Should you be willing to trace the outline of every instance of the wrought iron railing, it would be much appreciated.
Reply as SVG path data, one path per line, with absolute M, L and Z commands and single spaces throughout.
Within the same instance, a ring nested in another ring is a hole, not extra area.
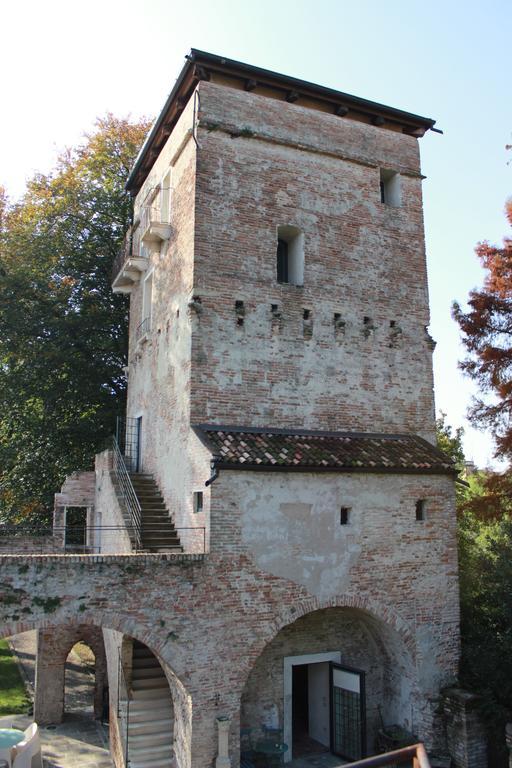
M 153 204 L 147 205 L 142 208 L 140 212 L 140 228 L 142 236 L 143 236 L 151 225 L 155 223 L 162 223 L 160 207 L 155 201 Z
M 113 281 L 117 277 L 123 266 L 130 258 L 139 258 L 144 255 L 141 251 L 140 244 L 140 237 L 139 222 L 137 221 L 133 226 L 129 227 L 125 235 L 121 246 L 118 251 L 113 263 L 111 276 Z
M 56 527 L 44 526 L 22 526 L 0 525 L 0 554 L 82 554 L 119 553 L 126 554 L 159 550 L 165 552 L 174 548 L 181 553 L 183 549 L 182 545 L 159 544 L 144 546 L 143 539 L 138 547 L 133 545 L 137 533 L 130 525 L 116 526 L 77 526 Z M 188 540 L 187 552 L 203 555 L 206 551 L 206 527 L 174 527 L 172 531 L 180 541 L 186 536 Z M 169 528 L 163 525 L 144 524 L 141 530 L 142 536 L 154 541 L 161 537 L 163 541 L 170 533 Z M 115 549 L 110 549 L 110 542 Z M 79 543 L 81 538 L 84 543 Z
M 113 446 L 113 469 L 116 485 L 116 489 L 121 498 L 128 516 L 129 524 L 133 532 L 133 542 L 136 549 L 141 549 L 141 530 L 142 518 L 141 507 L 131 481 L 129 474 L 128 469 L 116 438 L 114 437 L 112 442 Z
M 137 341 L 150 332 L 151 328 L 151 317 L 146 317 L 137 327 L 135 336 Z
M 118 704 L 117 711 L 119 730 L 120 735 L 123 742 L 124 762 L 125 766 L 128 766 L 128 752 L 129 730 L 129 723 L 130 703 L 131 693 L 127 683 L 122 658 L 121 649 L 118 654 L 118 695 L 117 700 Z
M 414 768 L 430 768 L 430 763 L 425 749 L 423 743 L 419 743 L 411 746 L 404 747 L 400 749 L 370 757 L 350 763 L 350 768 L 380 768 L 386 766 L 394 766 L 404 764 L 410 765 Z
M 132 256 L 133 240 L 133 229 L 131 226 L 126 233 L 121 246 L 114 260 L 112 267 L 112 272 L 111 276 L 113 281 L 117 277 L 127 259 Z

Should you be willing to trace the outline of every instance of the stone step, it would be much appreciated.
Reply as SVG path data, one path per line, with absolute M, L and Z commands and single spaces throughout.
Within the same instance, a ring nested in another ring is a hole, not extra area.
M 168 726 L 168 730 L 164 730 L 162 726 L 161 731 L 153 733 L 143 733 L 133 734 L 129 733 L 130 752 L 134 748 L 139 750 L 145 747 L 157 747 L 161 749 L 162 747 L 170 748 L 172 742 L 171 725 L 171 721 L 169 718 Z
M 168 688 L 168 683 L 166 678 L 163 674 L 156 677 L 141 678 L 132 680 L 132 691 L 139 691 L 143 689 L 151 689 Z
M 154 758 L 158 757 L 163 758 L 171 756 L 172 748 L 171 737 L 170 732 L 164 735 L 164 741 L 157 743 L 154 742 L 155 734 L 146 734 L 139 737 L 142 740 L 138 742 L 129 741 L 130 759 L 145 758 Z
M 140 716 L 152 716 L 159 720 L 161 719 L 160 714 L 167 712 L 171 712 L 171 701 L 170 692 L 166 695 L 162 692 L 162 698 L 153 699 L 131 700 L 130 705 L 130 718 L 133 716 L 138 718 Z
M 165 677 L 165 675 L 161 667 L 155 658 L 155 665 L 149 665 L 137 666 L 132 668 L 132 680 L 144 678 L 156 678 L 160 676 Z
M 132 675 L 133 671 L 145 668 L 149 668 L 154 667 L 158 669 L 162 669 L 158 661 L 154 655 L 148 656 L 136 656 L 134 655 L 132 659 Z
M 157 759 L 149 759 L 130 761 L 130 768 L 171 768 L 171 764 L 172 754 L 171 754 L 168 759 L 163 760 Z
M 142 688 L 132 689 L 132 693 L 133 697 L 132 701 L 153 700 L 160 699 L 162 695 L 162 691 L 166 688 L 161 687 L 146 689 L 148 688 Z
M 137 719 L 132 719 L 132 714 L 130 711 L 130 722 L 128 726 L 129 732 L 134 734 L 145 733 L 170 733 L 172 730 L 172 710 L 170 706 L 164 710 L 149 710 L 146 712 L 140 712 L 133 716 Z

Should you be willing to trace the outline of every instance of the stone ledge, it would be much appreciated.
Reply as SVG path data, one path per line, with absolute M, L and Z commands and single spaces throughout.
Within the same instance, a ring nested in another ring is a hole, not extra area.
M 184 562 L 200 562 L 204 560 L 206 555 L 202 553 L 187 554 L 183 553 L 145 553 L 105 554 L 8 554 L 0 553 L 0 565 L 3 561 L 14 562 L 28 562 L 32 563 L 65 562 L 94 563 L 121 563 L 129 561 L 145 562 L 166 561 L 175 563 Z

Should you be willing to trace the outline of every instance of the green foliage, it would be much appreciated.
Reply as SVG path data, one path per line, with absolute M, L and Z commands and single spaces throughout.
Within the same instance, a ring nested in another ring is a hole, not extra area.
M 436 435 L 438 447 L 448 456 L 454 461 L 456 468 L 459 472 L 459 478 L 463 480 L 465 465 L 465 459 L 462 442 L 464 431 L 462 427 L 455 429 L 446 423 L 446 414 L 442 412 L 436 420 Z M 458 481 L 455 487 L 457 505 L 458 509 L 467 496 L 467 488 Z
M 107 115 L 80 147 L 66 152 L 50 175 L 37 174 L 29 183 L 24 198 L 11 206 L 0 189 L 0 520 L 13 522 L 49 516 L 53 495 L 71 471 L 89 468 L 94 454 L 113 431 L 115 415 L 124 410 L 127 339 L 127 299 L 111 292 L 111 266 L 131 218 L 131 202 L 123 189 L 129 170 L 148 129 L 147 121 L 136 124 Z
M 8 644 L 7 640 L 0 640 L 0 715 L 9 715 L 17 713 L 25 713 L 30 703 L 17 665 L 13 657 Z
M 505 237 L 501 248 L 484 241 L 477 246 L 476 252 L 486 273 L 482 289 L 470 291 L 468 302 L 469 310 L 465 313 L 457 302 L 453 303 L 452 313 L 463 334 L 462 340 L 468 355 L 460 364 L 461 369 L 478 385 L 480 393 L 469 413 L 469 418 L 475 426 L 491 430 L 495 439 L 497 456 L 512 457 L 512 237 Z M 505 204 L 508 223 L 512 226 L 512 199 Z
M 481 520 L 470 510 L 466 510 L 459 519 L 459 540 L 462 644 L 461 680 L 464 685 L 482 696 L 484 713 L 488 715 L 490 721 L 506 720 L 512 711 L 512 520 L 508 513 L 498 520 Z

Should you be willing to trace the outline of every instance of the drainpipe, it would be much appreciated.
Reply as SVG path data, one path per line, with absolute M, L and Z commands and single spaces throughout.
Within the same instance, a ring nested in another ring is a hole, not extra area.
M 205 483 L 205 487 L 209 486 L 218 478 L 219 474 L 218 466 L 217 466 L 221 459 L 220 457 L 215 457 L 211 460 L 210 465 L 212 473 L 209 479 Z
M 231 719 L 227 716 L 221 716 L 216 718 L 218 729 L 218 755 L 216 759 L 215 768 L 231 768 L 231 761 L 229 757 L 229 732 Z

